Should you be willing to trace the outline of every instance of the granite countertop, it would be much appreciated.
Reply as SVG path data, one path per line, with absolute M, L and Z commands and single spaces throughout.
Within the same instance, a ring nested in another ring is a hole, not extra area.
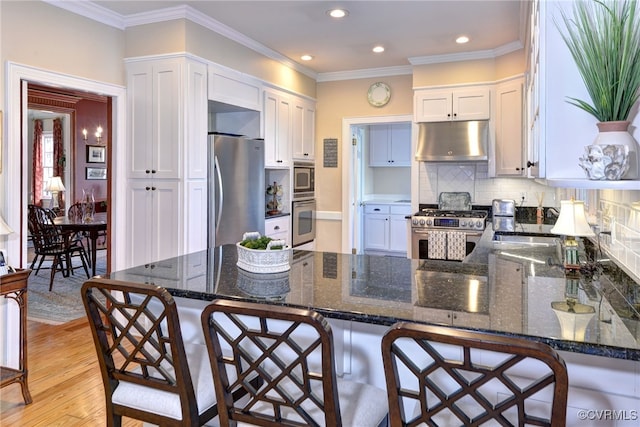
M 207 300 L 226 298 L 311 308 L 328 317 L 381 325 L 391 325 L 398 321 L 444 324 L 457 327 L 520 336 L 549 344 L 556 349 L 621 359 L 640 360 L 640 323 L 638 314 L 640 291 L 637 284 L 614 271 L 597 275 L 567 276 L 558 259 L 556 248 L 509 245 L 497 245 L 492 241 L 493 233 L 489 226 L 473 253 L 462 262 L 453 262 L 292 250 L 291 271 L 266 275 L 249 273 L 236 267 L 237 254 L 235 245 L 227 245 L 171 259 L 112 273 L 110 277 L 116 279 L 152 283 L 168 288 L 173 296 Z M 575 315 L 561 309 L 568 299 L 591 313 Z

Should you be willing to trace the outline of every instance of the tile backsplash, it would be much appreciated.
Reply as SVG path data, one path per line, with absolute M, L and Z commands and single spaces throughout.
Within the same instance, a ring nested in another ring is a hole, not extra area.
M 543 207 L 559 207 L 559 200 L 556 196 L 555 189 L 539 184 L 529 179 L 507 178 L 488 178 L 488 163 L 433 163 L 421 162 L 419 168 L 419 203 L 426 204 L 437 203 L 439 193 L 446 191 L 468 191 L 471 195 L 473 204 L 490 205 L 492 200 L 502 198 L 515 200 L 518 205 L 522 202 L 522 206 L 538 206 L 538 199 L 542 200 Z M 521 202 L 524 194 L 525 200 Z

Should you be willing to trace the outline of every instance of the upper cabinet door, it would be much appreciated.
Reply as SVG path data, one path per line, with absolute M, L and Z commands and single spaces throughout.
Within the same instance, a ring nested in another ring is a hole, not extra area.
M 265 167 L 270 168 L 286 168 L 290 166 L 291 160 L 291 144 L 293 108 L 290 97 L 286 94 L 277 91 L 264 89 L 264 128 L 265 152 Z
M 315 160 L 315 102 L 300 98 L 294 98 L 292 124 L 292 156 L 294 160 Z
M 451 120 L 452 110 L 452 92 L 449 90 L 444 91 L 432 90 L 416 91 L 415 98 L 415 122 L 438 122 Z
M 453 102 L 453 109 L 452 107 L 453 116 L 452 120 L 488 120 L 490 117 L 490 89 L 479 89 L 477 90 L 468 90 L 454 91 L 452 96 Z
M 131 154 L 130 163 L 130 178 L 179 178 L 180 172 L 183 121 L 182 116 L 181 64 L 177 61 L 163 60 L 128 64 L 128 99 L 131 115 L 129 126 L 130 135 L 129 144 Z
M 526 175 L 526 170 L 524 158 L 523 127 L 523 120 L 522 79 L 500 84 L 496 88 L 496 109 L 495 132 L 495 160 L 496 176 L 502 176 L 521 177 Z

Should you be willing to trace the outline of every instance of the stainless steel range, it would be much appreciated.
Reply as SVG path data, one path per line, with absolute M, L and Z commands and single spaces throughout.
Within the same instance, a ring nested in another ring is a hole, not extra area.
M 413 215 L 411 221 L 412 227 L 412 258 L 421 259 L 435 259 L 461 261 L 473 250 L 482 235 L 486 225 L 487 212 L 482 210 L 455 210 L 425 209 Z

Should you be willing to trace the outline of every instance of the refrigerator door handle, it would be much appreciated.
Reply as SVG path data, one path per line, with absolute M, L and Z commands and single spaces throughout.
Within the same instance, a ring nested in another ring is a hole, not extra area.
M 224 197 L 223 188 L 222 178 L 218 160 L 217 156 L 214 156 L 215 166 L 215 170 L 217 175 L 218 189 L 219 196 L 218 211 L 215 218 L 216 222 L 215 229 L 217 235 L 220 223 L 223 204 Z

